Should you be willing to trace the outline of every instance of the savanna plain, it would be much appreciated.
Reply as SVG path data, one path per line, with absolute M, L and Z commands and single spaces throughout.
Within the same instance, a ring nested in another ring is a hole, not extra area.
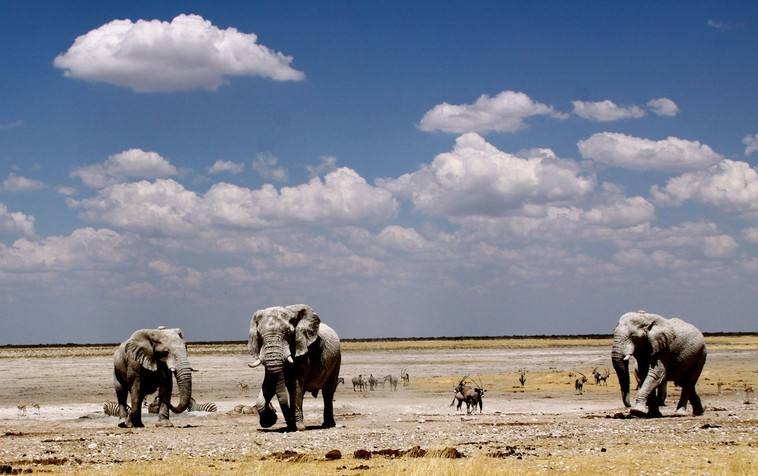
M 747 389 L 758 385 L 758 335 L 706 337 L 709 357 L 697 388 L 707 411 L 699 417 L 673 415 L 679 392 L 671 382 L 663 419 L 627 419 L 610 359 L 611 338 L 519 339 L 364 342 L 343 342 L 342 378 L 334 403 L 337 429 L 320 430 L 322 401 L 307 394 L 304 404 L 307 432 L 284 433 L 282 419 L 270 430 L 259 427 L 257 415 L 234 413 L 235 406 L 253 404 L 263 377 L 263 368 L 250 369 L 244 344 L 189 344 L 190 359 L 194 367 L 193 396 L 198 402 L 216 402 L 216 413 L 194 412 L 171 416 L 174 428 L 156 428 L 156 416 L 143 411 L 145 429 L 118 429 L 117 418 L 104 415 L 103 402 L 115 400 L 113 388 L 112 346 L 0 348 L 0 471 L 93 474 L 364 474 L 533 474 L 556 473 L 672 474 L 758 474 L 758 401 Z M 455 385 L 466 375 L 486 388 L 483 413 L 469 415 L 450 406 Z M 350 380 L 356 375 L 397 376 L 406 368 L 411 380 L 393 391 L 389 383 L 372 391 L 354 391 Z M 596 384 L 590 373 L 594 367 L 611 370 L 607 385 Z M 581 394 L 576 393 L 573 382 L 580 372 L 589 378 Z M 325 458 L 332 449 L 340 451 L 340 459 Z M 519 384 L 519 369 L 526 369 L 526 383 Z

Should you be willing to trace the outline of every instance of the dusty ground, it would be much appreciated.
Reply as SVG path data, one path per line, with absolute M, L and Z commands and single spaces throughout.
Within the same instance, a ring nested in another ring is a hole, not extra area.
M 588 375 L 593 367 L 609 367 L 609 341 L 482 341 L 348 344 L 344 348 L 342 373 L 348 385 L 339 387 L 335 403 L 337 429 L 287 433 L 260 429 L 256 416 L 228 414 L 235 405 L 254 401 L 264 370 L 247 368 L 241 345 L 190 347 L 192 364 L 199 369 L 193 383 L 195 400 L 216 402 L 220 412 L 171 415 L 175 428 L 155 428 L 155 416 L 144 414 L 146 429 L 128 430 L 116 428 L 117 419 L 102 414 L 102 402 L 114 399 L 110 348 L 0 349 L 0 464 L 19 470 L 132 474 L 138 472 L 193 474 L 220 472 L 279 474 L 286 470 L 308 473 L 356 474 L 363 472 L 418 474 L 454 474 L 463 472 L 514 473 L 612 471 L 624 474 L 661 473 L 757 474 L 758 466 L 758 396 L 746 405 L 745 385 L 758 386 L 758 337 L 718 338 L 709 341 L 709 359 L 698 387 L 707 411 L 703 417 L 671 417 L 679 391 L 671 386 L 664 419 L 636 420 L 605 418 L 623 410 L 614 374 L 606 387 L 587 383 L 584 395 L 575 395 L 569 372 L 578 370 Z M 458 414 L 449 405 L 454 384 L 465 374 L 475 376 L 488 387 L 483 415 Z M 405 367 L 411 375 L 411 386 L 363 393 L 353 392 L 349 379 L 358 373 L 378 375 L 396 374 Z M 415 446 L 431 451 L 425 458 L 374 456 L 367 460 L 353 458 L 355 450 L 409 449 Z M 316 427 L 321 421 L 322 400 L 308 396 L 305 402 L 306 424 Z M 455 448 L 466 457 L 455 461 L 444 458 L 443 448 Z M 519 388 L 517 369 L 528 368 L 526 387 Z M 343 458 L 324 462 L 325 452 L 339 448 Z M 26 404 L 25 413 L 16 407 Z

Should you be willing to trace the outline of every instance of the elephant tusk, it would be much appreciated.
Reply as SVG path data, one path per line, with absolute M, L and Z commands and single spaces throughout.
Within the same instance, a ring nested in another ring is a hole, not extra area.
M 254 368 L 258 367 L 261 363 L 261 361 L 260 359 L 256 359 L 256 360 L 247 364 L 249 368 Z
M 169 370 L 172 371 L 170 372 L 175 374 L 176 372 L 176 368 L 175 367 L 170 367 Z
M 294 364 L 294 361 L 292 357 L 291 356 L 287 356 L 286 361 L 290 364 Z
M 628 361 L 630 358 L 630 354 L 626 354 L 628 355 L 625 355 L 623 359 L 624 361 Z

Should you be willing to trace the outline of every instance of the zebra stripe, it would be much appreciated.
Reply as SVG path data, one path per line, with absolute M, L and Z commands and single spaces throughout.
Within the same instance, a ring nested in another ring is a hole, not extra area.
M 193 412 L 197 411 L 206 412 L 217 412 L 217 406 L 214 402 L 197 403 L 193 401 L 193 406 L 187 410 Z
M 118 402 L 108 401 L 103 404 L 103 411 L 105 415 L 115 417 L 119 417 L 119 406 Z M 127 404 L 127 413 L 130 409 Z

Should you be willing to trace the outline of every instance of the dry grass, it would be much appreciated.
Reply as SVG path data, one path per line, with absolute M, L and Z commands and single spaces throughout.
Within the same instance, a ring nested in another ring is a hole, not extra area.
M 629 445 L 609 446 L 604 453 L 598 448 L 571 450 L 559 450 L 549 456 L 525 456 L 522 460 L 512 456 L 497 458 L 482 455 L 469 458 L 455 459 L 435 457 L 390 459 L 381 457 L 374 457 L 368 460 L 359 460 L 351 457 L 333 461 L 324 461 L 321 455 L 314 455 L 310 461 L 281 461 L 244 458 L 239 460 L 175 457 L 160 461 L 123 463 L 118 465 L 72 467 L 60 467 L 53 469 L 85 475 L 131 475 L 158 476 L 166 474 L 183 475 L 220 474 L 274 476 L 286 475 L 359 474 L 391 475 L 400 474 L 413 476 L 475 474 L 513 475 L 557 473 L 572 474 L 594 474 L 611 472 L 618 475 L 635 475 L 643 473 L 704 474 L 746 475 L 758 472 L 758 449 L 746 445 L 708 447 L 702 445 L 683 448 L 675 445 L 637 448 Z
M 486 339 L 462 338 L 458 340 L 427 340 L 357 341 L 342 342 L 342 347 L 344 352 L 416 350 L 461 349 L 532 349 L 562 347 L 610 347 L 612 343 L 611 338 L 565 338 L 554 337 L 550 338 L 508 338 Z M 61 358 L 101 356 L 112 355 L 116 347 L 109 345 L 95 345 L 93 346 L 19 347 L 9 348 L 0 348 L 0 359 L 17 358 Z M 758 334 L 733 336 L 710 336 L 705 339 L 710 350 L 758 350 Z M 237 343 L 211 344 L 189 344 L 190 353 L 203 355 L 224 354 L 243 354 L 247 352 L 246 345 Z

